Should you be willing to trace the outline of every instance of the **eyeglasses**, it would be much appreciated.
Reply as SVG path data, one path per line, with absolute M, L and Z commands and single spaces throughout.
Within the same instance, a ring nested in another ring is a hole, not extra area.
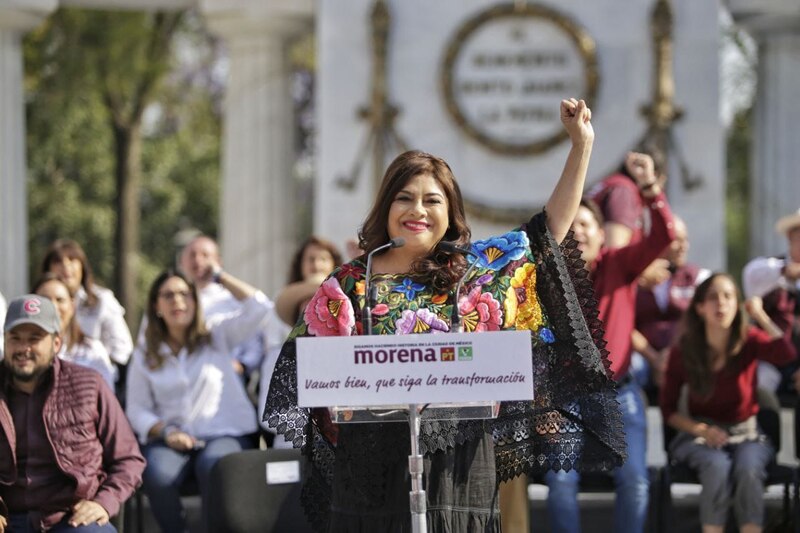
M 158 297 L 165 300 L 170 301 L 174 301 L 179 297 L 184 300 L 193 299 L 193 294 L 189 291 L 164 291 L 158 293 Z

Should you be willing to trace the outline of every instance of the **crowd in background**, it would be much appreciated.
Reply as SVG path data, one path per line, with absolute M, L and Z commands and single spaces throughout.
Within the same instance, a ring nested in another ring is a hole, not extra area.
M 656 152 L 642 146 L 625 157 L 619 170 L 588 193 L 573 224 L 574 235 L 592 279 L 605 329 L 611 372 L 617 383 L 628 449 L 627 461 L 613 472 L 618 492 L 616 515 L 617 531 L 643 531 L 648 502 L 649 484 L 646 460 L 646 403 L 660 403 L 665 421 L 680 432 L 670 447 L 671 454 L 700 471 L 704 488 L 700 510 L 704 531 L 721 531 L 731 507 L 743 531 L 759 531 L 763 524 L 763 470 L 776 453 L 755 424 L 757 386 L 778 394 L 791 394 L 800 383 L 794 360 L 800 344 L 800 212 L 780 218 L 776 229 L 787 237 L 785 255 L 754 258 L 743 271 L 744 298 L 730 274 L 716 273 L 688 262 L 689 236 L 685 223 L 672 214 L 661 190 L 665 179 L 664 164 Z M 80 243 L 60 238 L 46 250 L 39 275 L 29 292 L 52 301 L 58 315 L 58 358 L 95 370 L 111 391 L 115 390 L 146 461 L 142 474 L 143 487 L 163 531 L 186 531 L 185 514 L 180 501 L 181 487 L 192 478 L 203 496 L 207 495 L 210 470 L 222 456 L 255 446 L 291 446 L 260 422 L 273 368 L 284 340 L 321 283 L 344 260 L 334 245 L 315 236 L 303 242 L 292 260 L 287 287 L 273 300 L 225 270 L 215 240 L 200 235 L 186 245 L 176 266 L 161 273 L 150 288 L 142 324 L 134 342 L 124 320 L 125 311 L 109 290 L 98 285 Z M 548 473 L 550 522 L 554 531 L 578 531 L 577 504 L 580 477 L 575 471 Z M 0 478 L 0 496 L 7 500 L 9 484 Z M 682 387 L 688 386 L 688 401 L 678 406 Z M 0 294 L 0 324 L 8 306 Z

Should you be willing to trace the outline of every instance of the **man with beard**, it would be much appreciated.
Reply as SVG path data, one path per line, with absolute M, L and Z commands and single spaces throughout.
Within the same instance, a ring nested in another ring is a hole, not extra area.
M 55 355 L 61 346 L 59 317 L 53 303 L 49 299 L 35 295 L 25 295 L 11 301 L 4 323 L 5 356 L 0 371 L 0 532 L 65 531 L 96 532 L 116 531 L 109 521 L 140 484 L 144 461 L 131 428 L 114 394 L 97 371 L 58 359 Z

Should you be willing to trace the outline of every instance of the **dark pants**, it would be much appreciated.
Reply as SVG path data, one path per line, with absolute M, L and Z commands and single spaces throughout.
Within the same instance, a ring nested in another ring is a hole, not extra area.
M 210 472 L 217 461 L 226 455 L 254 447 L 254 437 L 249 435 L 237 437 L 221 437 L 208 440 L 204 448 L 185 452 L 175 451 L 160 440 L 146 445 L 142 452 L 147 462 L 143 477 L 143 488 L 148 497 L 152 511 L 162 531 L 170 533 L 179 533 L 187 530 L 182 504 L 180 500 L 180 490 L 185 481 L 192 479 L 196 480 L 203 502 L 203 513 L 204 519 L 207 507 L 205 500 L 209 492 Z

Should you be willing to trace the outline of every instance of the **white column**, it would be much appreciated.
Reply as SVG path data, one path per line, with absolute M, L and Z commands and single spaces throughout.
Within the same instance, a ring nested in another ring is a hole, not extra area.
M 56 0 L 0 0 L 0 291 L 9 299 L 26 292 L 28 288 L 28 248 L 27 206 L 25 130 L 23 87 L 23 63 L 21 41 L 23 34 L 40 23 L 47 12 L 55 8 Z
M 288 61 L 286 51 L 286 40 L 304 27 L 310 28 L 310 17 L 307 23 L 300 16 L 285 17 L 271 9 L 268 13 L 242 9 L 222 12 L 204 12 L 210 28 L 226 41 L 229 59 L 229 74 L 225 100 L 222 169 L 220 239 L 225 268 L 273 296 L 284 285 L 291 255 L 295 248 L 296 213 L 291 174 L 294 159 L 293 139 L 294 133 Z
M 800 107 L 797 102 L 797 96 L 800 92 L 800 15 L 796 3 L 777 0 L 735 0 L 731 6 L 733 15 L 755 38 L 759 47 L 757 88 L 753 128 L 753 143 L 751 158 L 750 242 L 751 256 L 786 253 L 786 240 L 773 229 L 777 219 L 800 208 L 800 149 L 798 127 L 800 120 Z

